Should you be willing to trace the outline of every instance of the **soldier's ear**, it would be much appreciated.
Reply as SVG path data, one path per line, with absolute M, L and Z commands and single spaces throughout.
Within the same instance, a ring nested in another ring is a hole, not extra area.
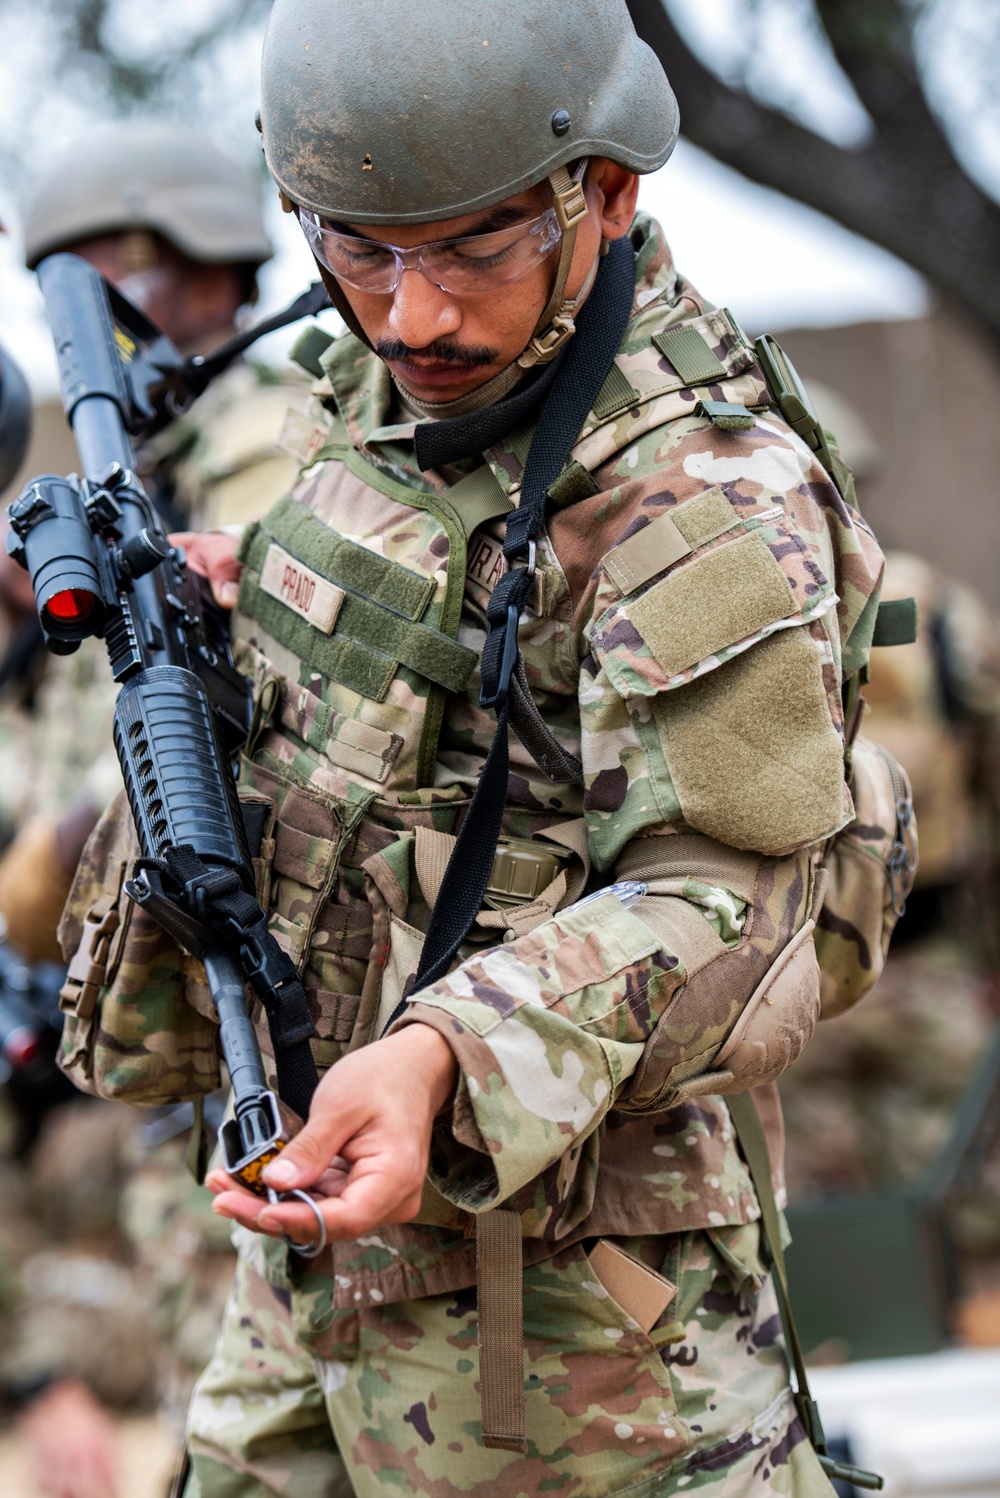
M 639 176 L 605 157 L 593 157 L 588 172 L 588 187 L 596 193 L 602 237 L 608 240 L 620 238 L 627 233 L 635 214 L 639 184 Z

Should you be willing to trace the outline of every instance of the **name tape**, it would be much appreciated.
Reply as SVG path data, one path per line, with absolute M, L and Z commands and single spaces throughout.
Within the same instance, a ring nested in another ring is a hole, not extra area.
M 505 567 L 502 544 L 489 534 L 479 534 L 469 549 L 466 579 L 473 589 L 483 589 L 488 596 L 503 575 Z M 526 612 L 538 616 L 542 611 L 544 569 L 539 568 L 536 574 L 535 584 L 526 606 Z
M 331 633 L 345 596 L 344 591 L 293 557 L 277 544 L 271 544 L 266 555 L 260 582 L 262 590 L 292 610 L 322 632 Z

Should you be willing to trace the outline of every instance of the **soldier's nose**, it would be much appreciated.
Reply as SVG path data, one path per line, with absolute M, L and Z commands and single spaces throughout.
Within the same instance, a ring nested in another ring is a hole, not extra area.
M 405 269 L 394 293 L 389 323 L 394 335 L 413 349 L 425 348 L 439 338 L 456 334 L 462 324 L 461 312 L 454 297 L 429 280 L 422 272 L 416 269 Z

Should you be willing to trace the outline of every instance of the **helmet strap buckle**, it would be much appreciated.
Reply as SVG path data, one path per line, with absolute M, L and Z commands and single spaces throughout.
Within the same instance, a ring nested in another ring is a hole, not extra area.
M 552 187 L 552 192 L 555 210 L 560 227 L 564 233 L 574 228 L 587 216 L 588 207 L 582 181 L 569 178 L 567 186 Z
M 576 330 L 574 318 L 570 315 L 572 304 L 563 302 L 563 307 L 542 332 L 534 335 L 527 347 L 519 357 L 517 363 L 525 370 L 551 361 Z

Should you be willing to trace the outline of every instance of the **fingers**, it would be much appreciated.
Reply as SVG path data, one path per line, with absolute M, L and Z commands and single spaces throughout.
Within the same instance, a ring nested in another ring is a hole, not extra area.
M 321 1084 L 312 1102 L 309 1120 L 301 1131 L 263 1171 L 264 1183 L 277 1190 L 296 1188 L 312 1190 L 328 1170 L 332 1168 L 342 1146 L 366 1124 L 370 1109 L 344 1098 L 339 1107 L 330 1107 L 331 1089 Z
M 425 1180 L 434 1117 L 455 1084 L 456 1065 L 450 1046 L 431 1028 L 418 1025 L 340 1059 L 323 1077 L 312 1099 L 307 1124 L 263 1171 L 263 1182 L 276 1192 L 305 1191 L 317 1202 L 330 1239 L 352 1239 L 384 1224 L 407 1221 L 417 1213 Z M 221 1172 L 214 1172 L 208 1183 L 217 1196 L 215 1211 L 255 1230 L 316 1238 L 310 1206 L 285 1202 L 275 1205 L 254 1198 Z
M 318 1200 L 317 1208 L 326 1226 L 328 1240 L 354 1240 L 374 1227 L 410 1220 L 420 1210 L 421 1192 L 410 1189 L 400 1190 L 400 1183 L 377 1172 L 350 1181 L 340 1197 Z M 259 1215 L 258 1226 L 261 1231 L 288 1235 L 301 1243 L 315 1240 L 317 1228 L 315 1213 L 304 1204 L 292 1200 L 274 1205 L 266 1203 Z
M 352 1240 L 377 1227 L 411 1220 L 419 1210 L 422 1197 L 422 1175 L 407 1164 L 384 1156 L 358 1162 L 348 1174 L 339 1168 L 325 1172 L 312 1194 L 330 1240 Z M 212 1210 L 255 1232 L 264 1232 L 277 1237 L 286 1236 L 302 1244 L 315 1241 L 317 1233 L 316 1211 L 294 1198 L 273 1204 L 245 1190 L 222 1171 L 214 1171 L 205 1182 L 216 1195 Z
M 236 606 L 242 565 L 237 558 L 238 543 L 236 538 L 225 533 L 211 532 L 206 533 L 184 532 L 170 536 L 171 544 L 183 548 L 188 562 L 192 570 L 207 578 L 219 607 L 230 609 Z

